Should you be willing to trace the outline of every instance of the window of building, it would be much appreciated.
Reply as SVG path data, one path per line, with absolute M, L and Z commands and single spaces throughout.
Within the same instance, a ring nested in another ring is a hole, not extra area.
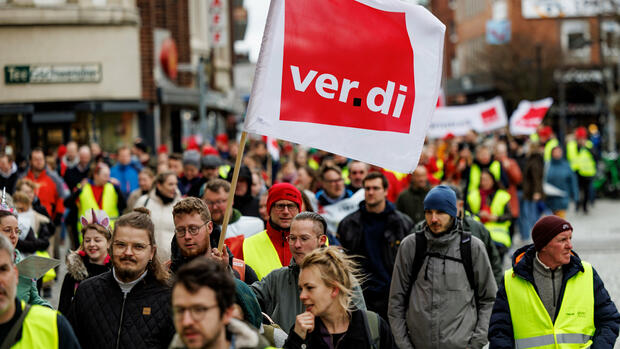
M 591 38 L 589 24 L 587 20 L 563 20 L 561 26 L 561 43 L 564 56 L 568 63 L 589 63 L 591 59 Z

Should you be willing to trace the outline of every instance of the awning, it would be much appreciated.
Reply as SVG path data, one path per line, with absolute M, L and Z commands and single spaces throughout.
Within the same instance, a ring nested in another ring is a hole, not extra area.
M 166 105 L 171 105 L 190 106 L 196 108 L 200 106 L 199 91 L 193 88 L 186 88 L 174 86 L 163 86 L 158 88 L 157 91 L 160 103 Z M 208 91 L 206 95 L 206 104 L 208 109 L 216 109 L 238 114 L 242 114 L 245 110 L 245 106 L 241 98 L 234 92 L 227 93 L 227 94 L 215 91 Z
M 32 115 L 32 123 L 52 123 L 71 122 L 75 122 L 76 118 L 75 112 L 69 111 L 60 111 L 56 112 L 37 112 Z
M 0 115 L 5 115 L 28 114 L 32 114 L 34 111 L 34 105 L 30 104 L 0 104 Z
M 148 109 L 148 103 L 143 101 L 92 101 L 75 104 L 75 111 L 84 111 L 96 113 L 103 113 L 126 112 L 146 112 Z

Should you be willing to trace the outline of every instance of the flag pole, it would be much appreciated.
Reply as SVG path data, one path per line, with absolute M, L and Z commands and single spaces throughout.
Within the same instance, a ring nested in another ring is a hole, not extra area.
M 224 215 L 224 219 L 222 225 L 222 229 L 218 245 L 218 250 L 223 251 L 224 242 L 228 225 L 232 211 L 232 209 L 237 182 L 245 145 L 246 142 L 247 132 L 243 131 L 240 140 L 232 177 L 231 185 L 228 197 L 226 210 Z M 248 190 L 252 190 L 249 187 Z

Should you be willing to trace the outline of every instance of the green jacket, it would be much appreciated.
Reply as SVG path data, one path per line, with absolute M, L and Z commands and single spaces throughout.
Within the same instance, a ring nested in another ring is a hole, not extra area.
M 20 275 L 17 290 L 17 297 L 22 300 L 29 304 L 33 304 L 45 306 L 53 309 L 52 305 L 46 300 L 40 297 L 37 288 L 36 281 L 32 279 Z M 23 258 L 19 250 L 15 249 L 15 264 L 19 263 Z
M 427 194 L 431 187 L 419 188 L 414 189 L 410 186 L 400 194 L 396 201 L 396 209 L 404 213 L 410 217 L 415 224 L 425 219 L 424 214 L 424 209 L 423 202 Z

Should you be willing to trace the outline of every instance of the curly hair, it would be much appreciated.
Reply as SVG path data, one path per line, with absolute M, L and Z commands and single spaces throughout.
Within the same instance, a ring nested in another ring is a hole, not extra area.
M 188 215 L 198 213 L 204 223 L 211 221 L 211 215 L 209 210 L 205 202 L 198 198 L 194 197 L 188 197 L 183 199 L 174 205 L 172 215 L 173 213 L 173 217 L 177 217 L 179 215 Z

